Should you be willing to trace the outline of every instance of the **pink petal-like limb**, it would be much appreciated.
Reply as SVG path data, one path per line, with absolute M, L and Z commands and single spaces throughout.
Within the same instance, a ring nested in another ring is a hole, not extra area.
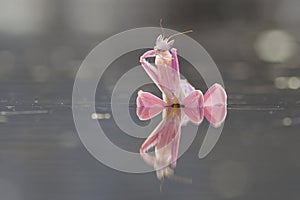
M 156 51 L 154 50 L 150 50 L 146 52 L 140 57 L 140 62 L 142 66 L 146 72 L 157 86 L 158 84 L 158 71 L 156 67 L 156 66 L 153 65 L 149 63 L 146 59 L 147 58 L 155 57 L 156 55 Z
M 137 116 L 138 116 L 140 120 L 147 120 L 152 118 L 159 114 L 167 105 L 164 101 L 152 94 L 148 92 L 139 91 L 138 94 L 137 101 L 136 99 L 137 107 Z
M 175 167 L 178 153 L 179 142 L 180 136 L 181 112 L 179 111 L 174 113 L 173 108 L 167 108 L 166 112 L 166 117 L 164 117 L 162 121 L 150 135 L 142 145 L 140 149 L 140 153 L 142 157 L 146 162 L 154 167 L 157 172 L 158 179 L 160 179 L 164 176 L 168 176 L 172 172 L 171 168 Z M 155 156 L 152 156 L 146 152 L 155 145 Z
M 204 114 L 206 118 L 210 123 L 210 124 L 216 128 L 220 126 L 224 121 L 226 117 L 227 113 L 227 106 L 225 105 L 217 105 L 213 106 L 208 106 L 204 107 Z
M 222 105 L 226 105 L 227 103 L 227 95 L 223 87 L 219 84 L 215 83 L 216 84 L 212 85 L 204 95 L 204 107 L 209 106 Z
M 184 112 L 192 122 L 196 124 L 200 124 L 203 120 L 204 116 L 203 109 L 203 104 L 204 100 L 202 92 L 199 90 L 193 90 L 183 101 L 183 110 Z
M 215 127 L 219 127 L 225 119 L 227 114 L 227 95 L 223 87 L 220 85 L 216 83 L 208 89 L 204 96 L 204 114 L 207 120 Z

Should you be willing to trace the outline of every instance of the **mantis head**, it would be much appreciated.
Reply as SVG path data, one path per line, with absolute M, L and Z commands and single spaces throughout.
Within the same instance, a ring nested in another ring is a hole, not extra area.
M 168 51 L 173 47 L 174 41 L 175 40 L 169 40 L 175 36 L 185 34 L 192 32 L 192 30 L 188 30 L 188 31 L 177 33 L 172 35 L 167 38 L 164 38 L 164 34 L 160 34 L 157 38 L 156 40 L 156 44 L 154 48 L 155 50 L 162 51 Z
M 192 30 L 187 31 L 179 33 L 174 34 L 167 38 L 164 37 L 165 33 L 162 25 L 162 19 L 160 19 L 160 26 L 162 34 L 161 34 L 157 37 L 154 49 L 158 51 L 168 51 L 173 47 L 174 41 L 175 40 L 171 40 L 171 41 L 169 40 L 175 36 L 192 32 Z
M 156 40 L 156 44 L 154 48 L 155 50 L 162 51 L 168 51 L 173 47 L 174 41 L 175 40 L 168 41 L 169 38 L 163 38 L 163 37 L 162 33 L 161 36 L 160 34 Z
M 174 41 L 175 40 L 169 40 L 175 36 L 192 32 L 192 30 L 190 30 L 183 32 L 177 33 L 172 35 L 167 38 L 163 37 L 165 36 L 164 30 L 162 24 L 162 19 L 160 19 L 160 25 L 162 33 L 162 34 L 159 35 L 156 40 L 156 44 L 154 48 L 155 50 L 162 51 L 168 51 L 173 47 Z

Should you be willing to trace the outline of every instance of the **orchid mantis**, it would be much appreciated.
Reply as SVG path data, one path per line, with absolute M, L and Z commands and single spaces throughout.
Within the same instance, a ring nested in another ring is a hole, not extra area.
M 141 65 L 162 93 L 163 100 L 148 92 L 139 91 L 137 99 L 137 114 L 140 120 L 148 120 L 163 112 L 163 117 L 161 122 L 145 141 L 140 148 L 140 153 L 144 160 L 151 165 L 153 165 L 157 173 L 157 177 L 161 180 L 165 177 L 173 177 L 177 159 L 181 130 L 181 125 L 185 125 L 190 121 L 196 124 L 200 124 L 205 117 L 213 126 L 218 127 L 225 119 L 227 113 L 226 108 L 227 94 L 221 85 L 215 84 L 209 88 L 207 92 L 203 95 L 201 91 L 196 89 L 186 80 L 180 78 L 179 64 L 177 54 L 177 50 L 173 48 L 174 40 L 169 41 L 173 36 L 165 39 L 163 35 L 159 35 L 156 41 L 156 44 L 153 50 L 148 51 L 141 56 L 140 61 Z M 155 66 L 148 62 L 147 58 L 155 57 Z M 146 153 L 153 147 L 155 147 L 155 156 Z

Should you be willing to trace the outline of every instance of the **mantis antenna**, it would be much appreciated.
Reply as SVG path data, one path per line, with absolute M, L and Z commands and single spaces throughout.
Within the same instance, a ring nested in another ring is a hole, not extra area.
M 162 17 L 160 20 L 160 26 L 163 37 L 164 39 L 165 34 L 162 24 Z
M 189 30 L 187 31 L 186 31 L 178 33 L 172 35 L 167 38 L 168 41 L 172 38 L 176 36 L 189 33 L 193 32 L 193 30 Z

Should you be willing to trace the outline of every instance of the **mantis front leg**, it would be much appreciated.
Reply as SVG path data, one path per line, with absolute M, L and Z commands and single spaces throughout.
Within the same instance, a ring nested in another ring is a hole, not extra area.
M 149 63 L 146 59 L 146 58 L 155 57 L 156 57 L 156 51 L 154 50 L 150 50 L 146 52 L 140 57 L 140 62 L 142 66 L 147 73 L 150 77 L 155 83 L 158 83 L 158 71 L 156 67 Z

